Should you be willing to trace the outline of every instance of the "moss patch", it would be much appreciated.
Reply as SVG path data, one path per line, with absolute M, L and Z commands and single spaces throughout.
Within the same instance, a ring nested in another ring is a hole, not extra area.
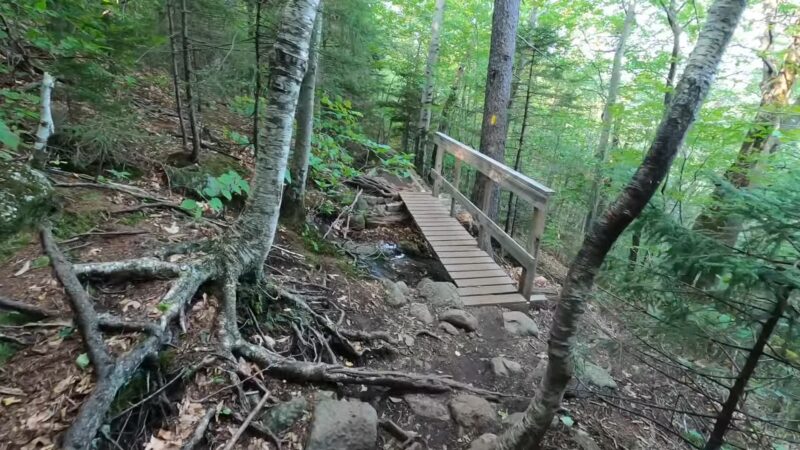
M 99 224 L 102 219 L 99 214 L 78 214 L 70 212 L 66 212 L 57 219 L 54 225 L 54 233 L 58 238 L 65 239 L 80 234 L 88 232 Z
M 32 232 L 18 232 L 8 237 L 7 239 L 0 241 L 0 263 L 6 262 L 20 250 L 30 244 L 32 239 Z
M 52 187 L 42 172 L 30 169 L 27 165 L 23 164 L 0 161 L 0 236 L 9 235 L 21 231 L 23 228 L 37 224 L 54 209 L 52 191 Z

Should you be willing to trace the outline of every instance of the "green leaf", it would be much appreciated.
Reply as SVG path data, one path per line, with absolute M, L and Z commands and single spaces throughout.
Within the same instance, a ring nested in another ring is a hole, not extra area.
M 569 416 L 560 416 L 560 420 L 564 425 L 568 427 L 572 427 L 574 424 L 574 419 Z
M 184 199 L 180 205 L 181 208 L 185 210 L 194 212 L 195 211 L 199 209 L 200 209 L 199 204 L 195 200 L 186 198 L 188 199 Z
M 41 12 L 45 11 L 47 8 L 47 0 L 37 0 L 35 4 L 34 5 L 35 9 Z
M 90 360 L 87 353 L 82 353 L 76 358 L 75 362 L 78 367 L 83 370 L 87 369 L 90 364 Z
M 219 198 L 215 197 L 210 199 L 208 203 L 211 208 L 215 211 L 217 212 L 221 211 L 223 207 L 223 203 L 222 202 Z
M 31 268 L 35 269 L 49 266 L 50 262 L 50 260 L 49 256 L 44 255 L 46 256 L 41 256 L 33 260 L 31 264 Z
M 10 130 L 3 120 L 0 120 L 0 143 L 8 147 L 12 150 L 17 150 L 20 140 L 18 136 Z

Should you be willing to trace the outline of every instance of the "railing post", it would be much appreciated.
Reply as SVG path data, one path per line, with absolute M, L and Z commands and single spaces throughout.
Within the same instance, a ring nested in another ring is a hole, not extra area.
M 527 247 L 528 252 L 533 258 L 533 264 L 529 267 L 524 267 L 520 278 L 519 289 L 522 296 L 529 301 L 533 290 L 534 279 L 536 275 L 536 266 L 538 262 L 538 256 L 541 238 L 544 232 L 546 213 L 544 206 L 534 205 L 534 209 L 532 219 L 531 230 Z
M 460 190 L 459 189 L 461 174 L 462 160 L 456 157 L 454 164 L 454 178 L 453 185 L 456 191 Z M 451 199 L 450 214 L 451 217 L 454 217 L 456 213 L 455 209 L 456 205 L 456 200 L 454 195 Z
M 480 200 L 480 208 L 489 218 L 492 221 L 491 216 L 489 213 L 491 204 L 492 195 L 495 188 L 494 183 L 489 183 L 482 193 L 482 197 Z M 491 255 L 491 236 L 487 228 L 484 224 L 480 225 L 478 240 L 479 247 Z
M 436 145 L 434 140 L 435 160 L 433 170 L 438 174 L 443 177 L 442 169 L 444 152 L 443 146 Z M 440 192 L 441 186 L 441 182 L 439 177 L 433 176 L 433 196 L 438 198 Z

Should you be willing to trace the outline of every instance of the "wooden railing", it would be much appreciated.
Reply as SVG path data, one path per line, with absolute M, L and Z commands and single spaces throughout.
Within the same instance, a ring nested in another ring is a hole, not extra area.
M 460 142 L 442 133 L 436 133 L 433 139 L 436 149 L 434 166 L 431 171 L 433 182 L 433 194 L 436 198 L 443 191 L 451 195 L 451 216 L 455 215 L 455 204 L 459 204 L 472 215 L 479 226 L 479 244 L 485 251 L 491 251 L 491 238 L 498 242 L 502 249 L 515 258 L 524 269 L 519 284 L 519 292 L 528 300 L 532 293 L 540 242 L 544 231 L 548 199 L 555 191 Z M 463 162 L 471 166 L 501 187 L 513 193 L 533 206 L 532 224 L 526 248 L 518 243 L 487 215 L 490 205 L 492 189 L 486 191 L 479 208 L 458 190 Z M 442 173 L 442 168 L 445 154 L 452 154 L 455 158 L 453 183 L 449 182 Z

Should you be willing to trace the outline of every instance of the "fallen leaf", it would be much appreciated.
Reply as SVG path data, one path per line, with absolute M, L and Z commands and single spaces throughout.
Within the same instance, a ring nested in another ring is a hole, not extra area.
M 21 390 L 21 389 L 8 387 L 0 386 L 0 394 L 18 396 L 26 396 L 25 392 Z
M 8 406 L 12 405 L 16 403 L 21 403 L 22 400 L 17 397 L 6 397 L 2 399 L 2 403 L 4 406 Z
M 91 256 L 95 256 L 101 253 L 102 249 L 100 248 L 92 248 L 88 251 L 88 255 Z
M 28 260 L 23 265 L 21 269 L 14 273 L 14 276 L 17 277 L 22 275 L 30 270 L 31 266 L 31 262 L 32 261 Z
M 60 394 L 66 391 L 77 379 L 77 377 L 73 375 L 65 378 L 57 384 L 53 390 L 55 394 Z
M 171 226 L 162 226 L 162 230 L 163 228 L 167 233 L 172 234 L 176 234 L 180 231 L 179 227 L 176 224 L 176 222 L 172 222 Z

